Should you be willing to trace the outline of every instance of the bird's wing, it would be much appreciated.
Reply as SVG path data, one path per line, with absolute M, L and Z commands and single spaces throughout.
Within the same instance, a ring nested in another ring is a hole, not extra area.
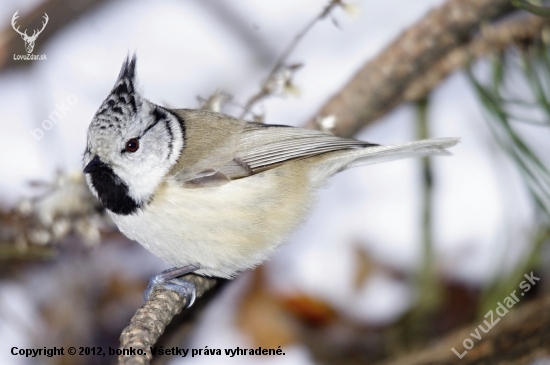
M 280 125 L 273 125 L 253 123 L 247 123 L 242 133 L 241 139 L 233 161 L 229 166 L 234 166 L 236 163 L 244 167 L 252 174 L 258 173 L 278 166 L 287 161 L 307 158 L 334 151 L 362 148 L 376 145 L 367 142 L 338 137 L 324 132 Z
M 178 112 L 186 122 L 186 145 L 178 163 L 174 168 L 173 175 L 187 187 L 196 188 L 219 186 L 236 179 L 243 178 L 277 167 L 287 161 L 306 158 L 339 150 L 361 148 L 374 145 L 366 142 L 342 138 L 322 132 L 281 125 L 272 125 L 247 122 L 234 118 L 215 113 L 201 111 L 179 110 Z
M 338 137 L 323 132 L 281 125 L 270 125 L 255 123 L 247 123 L 242 132 L 240 142 L 232 160 L 216 169 L 220 182 L 242 178 L 256 174 L 279 166 L 287 161 L 307 158 L 330 152 L 368 147 L 377 145 L 366 142 Z M 211 183 L 211 176 L 208 181 Z

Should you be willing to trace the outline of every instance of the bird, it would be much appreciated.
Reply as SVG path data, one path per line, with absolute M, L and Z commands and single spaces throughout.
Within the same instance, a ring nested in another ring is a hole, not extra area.
M 136 79 L 136 54 L 126 57 L 114 86 L 95 114 L 88 128 L 86 148 L 83 157 L 83 171 L 90 190 L 101 202 L 122 233 L 174 267 L 152 278 L 144 295 L 145 300 L 158 285 L 182 293 L 191 305 L 195 297 L 193 284 L 178 278 L 188 273 L 227 279 L 264 262 L 305 220 L 315 201 L 316 191 L 326 185 L 331 176 L 351 167 L 415 156 L 451 154 L 446 150 L 458 142 L 457 138 L 430 139 L 385 146 L 349 138 L 342 138 L 326 132 L 283 125 L 257 123 L 210 111 L 189 109 L 172 109 L 155 104 L 143 97 Z

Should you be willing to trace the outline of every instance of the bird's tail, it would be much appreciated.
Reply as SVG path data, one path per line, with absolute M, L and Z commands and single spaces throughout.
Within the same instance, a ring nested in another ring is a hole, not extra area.
M 391 145 L 369 146 L 361 149 L 343 150 L 331 153 L 329 158 L 324 158 L 314 171 L 314 175 L 313 180 L 321 183 L 327 178 L 336 173 L 353 167 L 397 160 L 405 158 L 427 156 L 439 156 L 452 155 L 447 149 L 455 145 L 459 142 L 459 138 L 436 138 Z
M 453 155 L 446 149 L 455 145 L 459 142 L 459 138 L 438 138 L 436 139 L 429 139 L 384 146 L 378 146 L 368 147 L 359 151 L 353 151 L 357 155 L 350 163 L 343 167 L 343 169 L 370 164 L 390 161 L 413 157 L 430 156 L 440 156 Z

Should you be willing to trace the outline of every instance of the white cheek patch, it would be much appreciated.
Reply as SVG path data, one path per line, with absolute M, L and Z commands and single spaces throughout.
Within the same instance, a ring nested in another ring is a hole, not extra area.
M 162 133 L 157 135 L 151 134 L 154 130 L 149 131 L 147 135 L 149 136 L 144 143 L 144 149 L 138 150 L 134 156 L 129 156 L 124 163 L 115 170 L 119 177 L 125 182 L 129 189 L 128 194 L 137 202 L 144 202 L 149 200 L 154 194 L 156 189 L 165 178 L 171 167 L 177 162 L 184 144 L 182 130 L 177 119 L 173 115 L 166 113 L 170 116 L 168 121 L 160 121 L 159 123 L 168 123 L 164 125 L 155 126 L 155 128 L 164 128 Z M 155 139 L 150 137 L 155 135 Z
M 162 161 L 155 155 L 149 155 L 151 156 L 133 163 L 132 166 L 127 166 L 123 168 L 117 169 L 119 177 L 125 182 L 129 189 L 128 194 L 137 202 L 148 201 L 164 178 L 165 174 L 170 170 L 166 160 Z

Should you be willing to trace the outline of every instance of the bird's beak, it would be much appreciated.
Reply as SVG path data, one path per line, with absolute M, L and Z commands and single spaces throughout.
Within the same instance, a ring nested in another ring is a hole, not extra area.
M 107 167 L 107 165 L 100 160 L 98 156 L 95 156 L 86 166 L 83 171 L 85 173 L 91 173 L 102 169 Z

